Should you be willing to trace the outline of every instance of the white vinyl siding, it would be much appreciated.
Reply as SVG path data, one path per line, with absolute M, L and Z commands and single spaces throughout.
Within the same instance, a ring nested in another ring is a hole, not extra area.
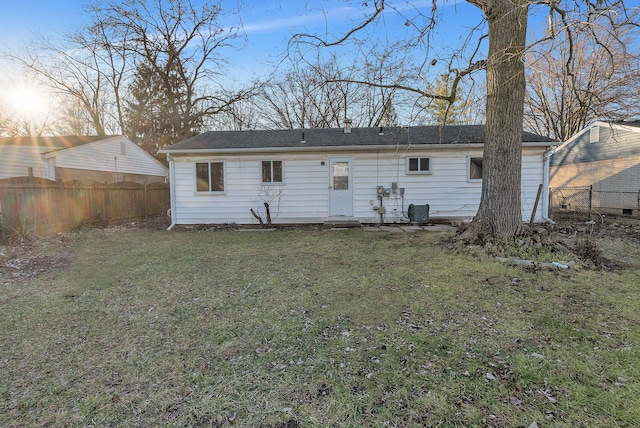
M 353 159 L 354 218 L 364 223 L 378 223 L 381 217 L 373 209 L 372 203 L 378 204 L 376 188 L 379 184 L 389 189 L 394 182 L 405 191 L 403 200 L 398 192 L 382 200 L 387 212 L 385 222 L 401 221 L 409 204 L 430 204 L 430 217 L 440 217 L 470 219 L 476 214 L 480 200 L 481 180 L 468 182 L 468 157 L 482 157 L 482 150 L 441 149 L 416 151 L 408 156 L 430 158 L 431 175 L 405 174 L 406 154 L 393 151 L 367 152 L 348 152 Z M 249 210 L 260 210 L 266 193 L 274 187 L 262 183 L 262 162 L 264 155 L 235 154 L 224 156 L 174 156 L 174 223 L 179 224 L 234 223 L 241 224 L 253 224 L 257 222 Z M 280 193 L 279 203 L 272 201 L 271 212 L 274 224 L 323 222 L 329 215 L 329 157 L 334 156 L 345 156 L 346 152 L 334 153 L 283 153 L 283 185 L 275 186 Z M 523 219 L 529 220 L 539 184 L 543 182 L 543 159 L 544 147 L 530 148 L 524 147 L 523 152 L 522 177 L 522 197 Z M 225 196 L 213 198 L 195 192 L 195 162 L 223 161 L 225 166 Z M 540 204 L 536 218 L 541 219 Z
M 163 182 L 168 175 L 168 169 L 158 161 L 125 137 L 117 136 L 65 149 L 53 149 L 49 147 L 32 146 L 0 145 L 0 179 L 12 177 L 28 176 L 30 167 L 35 177 L 56 180 L 56 168 L 79 171 L 78 175 L 82 177 L 84 173 L 88 171 L 86 175 L 91 176 L 90 172 L 107 172 L 116 179 L 128 176 L 147 176 L 152 177 L 151 181 Z
M 261 182 L 261 157 L 246 156 L 241 159 L 235 156 L 215 158 L 203 157 L 176 158 L 175 163 L 174 180 L 177 224 L 220 223 L 232 223 L 249 224 L 256 221 L 249 210 L 262 210 L 265 193 L 270 191 Z M 283 191 L 278 205 L 274 200 L 270 211 L 274 222 L 287 223 L 310 219 L 318 221 L 327 216 L 328 199 L 326 166 L 321 165 L 321 159 L 299 155 L 294 162 L 287 162 L 287 168 L 283 169 L 285 186 L 277 186 Z M 200 162 L 225 161 L 225 195 L 221 198 L 212 198 L 195 192 L 195 182 L 194 165 L 195 161 Z
M 134 143 L 119 137 L 114 137 L 55 152 L 56 162 L 56 167 L 134 174 L 148 175 L 164 177 L 168 174 L 166 167 L 148 154 Z M 121 155 L 124 143 L 126 155 Z
M 29 176 L 29 168 L 32 168 L 34 177 L 48 178 L 48 170 L 46 162 L 42 158 L 41 152 L 43 149 L 36 147 L 27 147 L 6 145 L 8 146 L 0 146 L 0 179 L 15 177 Z

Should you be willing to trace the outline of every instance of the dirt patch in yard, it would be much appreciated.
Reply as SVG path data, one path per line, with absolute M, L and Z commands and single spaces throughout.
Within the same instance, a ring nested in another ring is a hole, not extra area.
M 0 285 L 9 285 L 27 279 L 51 272 L 63 269 L 70 265 L 72 258 L 71 253 L 59 249 L 49 250 L 53 240 L 50 239 L 45 241 L 30 242 L 4 247 L 0 245 Z

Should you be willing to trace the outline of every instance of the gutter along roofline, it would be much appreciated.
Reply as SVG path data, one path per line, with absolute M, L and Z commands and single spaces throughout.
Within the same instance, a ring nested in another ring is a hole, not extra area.
M 413 144 L 389 145 L 326 146 L 305 146 L 302 142 L 300 146 L 274 147 L 225 148 L 219 149 L 161 149 L 159 153 L 175 155 L 214 154 L 257 154 L 262 153 L 311 152 L 355 152 L 380 151 L 411 150 L 415 151 L 420 150 L 455 149 L 483 149 L 485 144 L 481 143 Z M 523 142 L 521 147 L 534 147 L 547 148 L 553 146 L 554 142 Z

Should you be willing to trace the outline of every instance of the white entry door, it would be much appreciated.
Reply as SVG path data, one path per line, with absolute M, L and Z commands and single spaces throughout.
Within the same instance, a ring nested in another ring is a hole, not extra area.
M 338 157 L 329 159 L 330 175 L 330 182 L 329 186 L 330 198 L 330 216 L 353 216 L 353 185 L 352 170 L 353 158 L 347 157 Z

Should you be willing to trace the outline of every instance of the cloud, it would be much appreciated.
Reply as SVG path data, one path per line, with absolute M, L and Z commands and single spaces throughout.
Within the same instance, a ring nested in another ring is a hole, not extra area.
M 286 30 L 300 29 L 306 25 L 311 25 L 321 23 L 334 27 L 338 27 L 360 21 L 365 17 L 371 14 L 373 10 L 372 6 L 366 6 L 362 5 L 358 7 L 350 6 L 336 6 L 325 9 L 321 8 L 310 9 L 307 13 L 303 13 L 275 18 L 265 18 L 243 23 L 242 30 L 247 34 L 252 34 L 272 32 L 280 32 Z M 433 0 L 416 0 L 414 1 L 402 1 L 390 3 L 385 12 L 388 13 L 396 13 L 410 10 L 431 9 Z M 451 6 L 461 2 L 463 0 L 438 0 L 438 6 L 441 7 Z
M 286 30 L 290 30 L 307 25 L 315 24 L 324 22 L 329 23 L 336 19 L 344 21 L 350 17 L 361 16 L 365 10 L 364 8 L 344 7 L 337 7 L 335 8 L 318 10 L 303 14 L 284 16 L 279 18 L 258 20 L 253 22 L 244 23 L 242 27 L 243 31 L 248 34 L 252 34 L 270 32 L 280 32 Z

